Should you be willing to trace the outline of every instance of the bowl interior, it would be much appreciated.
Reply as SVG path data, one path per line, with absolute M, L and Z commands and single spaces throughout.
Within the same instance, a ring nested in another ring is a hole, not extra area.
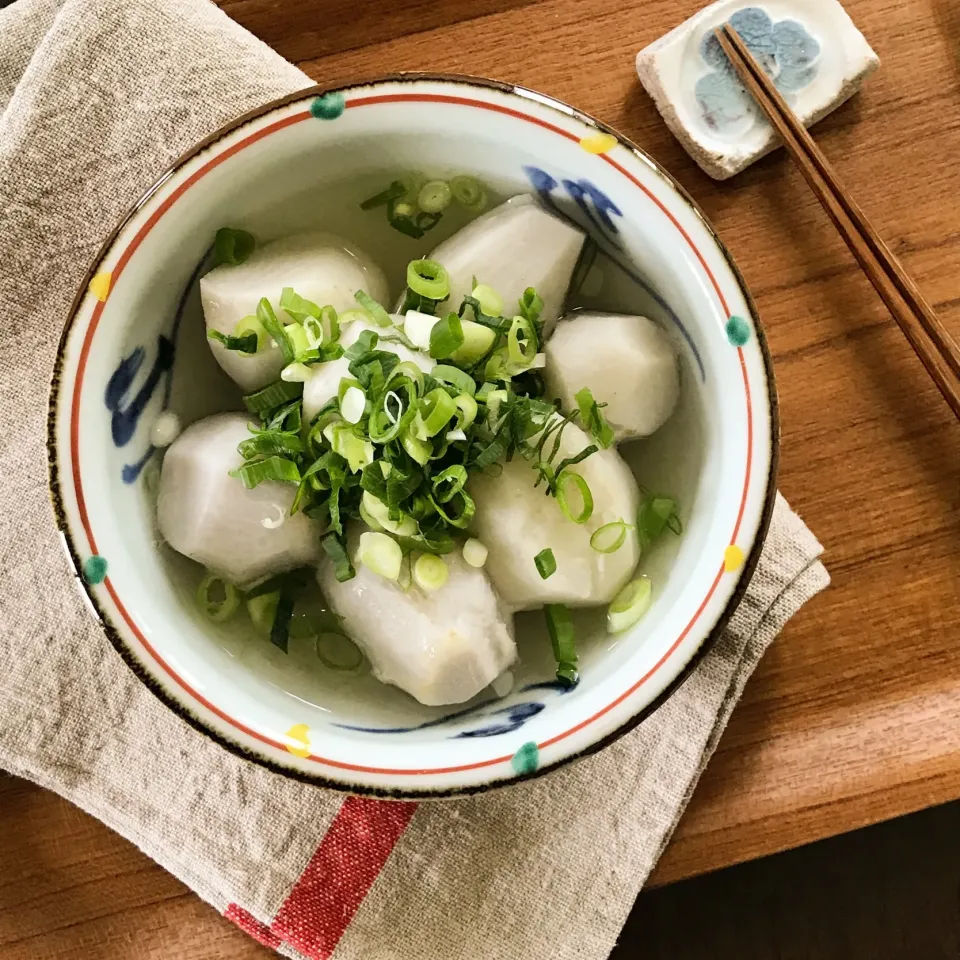
M 143 202 L 94 270 L 113 276 L 105 304 L 90 295 L 81 300 L 64 344 L 55 436 L 67 537 L 81 565 L 93 552 L 107 560 L 107 582 L 86 585 L 100 614 L 164 698 L 222 739 L 286 770 L 356 789 L 433 793 L 480 786 L 553 764 L 609 735 L 655 699 L 681 672 L 727 604 L 743 568 L 727 552 L 731 543 L 748 555 L 767 501 L 771 427 L 764 357 L 755 336 L 738 348 L 727 335 L 731 314 L 754 324 L 737 278 L 704 222 L 653 166 L 579 117 L 513 91 L 421 79 L 359 88 L 340 95 L 290 102 L 234 131 L 190 159 Z M 161 409 L 173 410 L 186 424 L 214 411 L 241 408 L 239 391 L 218 368 L 206 344 L 196 278 L 218 226 L 246 228 L 261 242 L 309 228 L 346 236 L 384 268 L 394 297 L 402 290 L 405 266 L 467 222 L 466 213 L 454 211 L 420 242 L 389 229 L 382 209 L 361 213 L 358 203 L 408 170 L 441 177 L 468 172 L 486 182 L 492 201 L 531 191 L 585 228 L 602 249 L 590 293 L 570 305 L 649 315 L 670 332 L 682 361 L 682 398 L 674 415 L 654 437 L 620 447 L 642 485 L 677 496 L 686 532 L 664 538 L 640 563 L 655 585 L 654 607 L 632 631 L 614 639 L 606 634 L 603 609 L 576 613 L 582 682 L 569 692 L 553 682 L 554 664 L 541 613 L 521 614 L 515 623 L 520 654 L 512 692 L 501 699 L 488 690 L 463 707 L 429 708 L 366 674 L 353 676 L 325 668 L 310 641 L 293 639 L 286 655 L 252 632 L 243 617 L 215 625 L 198 612 L 193 598 L 202 570 L 161 543 L 154 522 L 154 498 L 160 453 L 150 453 L 150 426 Z M 128 440 L 116 443 L 117 417 L 135 423 Z M 171 371 L 163 367 L 162 337 L 175 344 Z M 517 754 L 527 744 L 538 745 L 532 767 L 528 754 Z

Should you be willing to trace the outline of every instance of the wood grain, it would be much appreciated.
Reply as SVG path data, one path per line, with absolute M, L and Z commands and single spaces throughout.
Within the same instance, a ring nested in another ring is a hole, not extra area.
M 652 879 L 663 884 L 960 797 L 960 432 L 924 371 L 795 170 L 781 153 L 771 156 L 722 185 L 704 176 L 670 135 L 632 73 L 635 52 L 695 11 L 697 0 L 658 0 L 626 5 L 618 0 L 452 0 L 446 3 L 374 0 L 362 5 L 336 0 L 220 0 L 226 11 L 321 83 L 337 84 L 406 68 L 471 72 L 519 82 L 563 98 L 618 127 L 672 171 L 706 211 L 737 260 L 758 302 L 774 356 L 783 427 L 781 490 L 824 542 L 834 584 L 787 627 L 752 679 L 672 843 Z M 960 31 L 949 1 L 848 0 L 846 7 L 879 52 L 883 65 L 861 93 L 816 128 L 817 140 L 955 337 L 960 333 Z M 29 958 L 258 957 L 267 955 L 124 841 L 54 796 L 16 780 L 0 777 L 0 960 Z

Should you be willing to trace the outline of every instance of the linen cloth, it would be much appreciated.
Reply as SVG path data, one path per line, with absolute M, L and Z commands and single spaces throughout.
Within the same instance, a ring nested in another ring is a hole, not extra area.
M 420 960 L 598 960 L 608 954 L 640 889 L 676 825 L 751 672 L 787 620 L 828 581 L 816 539 L 779 496 L 770 532 L 751 587 L 724 634 L 674 696 L 648 720 L 602 752 L 535 781 L 475 798 L 415 805 L 354 798 L 285 779 L 225 751 L 164 708 L 124 665 L 77 596 L 49 506 L 45 447 L 48 384 L 59 335 L 74 293 L 101 243 L 127 208 L 180 153 L 236 115 L 309 84 L 309 79 L 204 0 L 19 0 L 0 10 L 0 261 L 3 335 L 0 344 L 0 531 L 5 573 L 0 595 L 0 766 L 63 795 L 122 834 L 251 934 L 288 957 Z

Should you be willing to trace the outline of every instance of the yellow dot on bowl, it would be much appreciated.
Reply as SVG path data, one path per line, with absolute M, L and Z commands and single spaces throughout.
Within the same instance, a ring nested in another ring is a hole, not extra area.
M 611 150 L 618 143 L 617 139 L 613 135 L 601 132 L 584 137 L 580 139 L 579 144 L 583 149 L 589 153 L 596 154 L 603 154 Z
M 291 753 L 299 757 L 306 758 L 310 756 L 310 744 L 308 736 L 309 730 L 308 725 L 300 723 L 292 726 L 286 733 L 286 737 L 303 745 L 302 746 L 286 745 L 286 749 Z
M 105 302 L 107 298 L 111 282 L 111 272 L 100 272 L 93 277 L 89 284 L 89 292 L 101 302 Z
M 724 567 L 726 572 L 731 573 L 740 569 L 744 562 L 745 558 L 743 550 L 735 544 L 731 544 L 724 550 Z

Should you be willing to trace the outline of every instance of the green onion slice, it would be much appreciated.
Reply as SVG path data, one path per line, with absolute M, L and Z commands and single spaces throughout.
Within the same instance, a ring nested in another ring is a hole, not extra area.
M 216 231 L 214 246 L 215 264 L 222 264 L 239 265 L 246 261 L 254 251 L 256 244 L 255 238 L 248 232 L 225 227 Z
M 457 464 L 443 470 L 432 478 L 434 496 L 438 502 L 445 503 L 449 501 L 463 489 L 468 477 L 467 470 L 463 465 Z
M 417 203 L 421 210 L 429 214 L 437 214 L 444 210 L 449 204 L 452 198 L 452 192 L 448 183 L 443 180 L 431 180 L 424 184 L 417 195 Z
M 449 574 L 447 563 L 439 556 L 425 553 L 418 557 L 413 565 L 412 572 L 413 579 L 420 588 L 426 592 L 432 592 L 440 589 L 447 581 Z
M 449 313 L 445 318 L 436 322 L 431 330 L 429 352 L 430 356 L 436 359 L 443 359 L 451 356 L 464 344 L 465 339 L 461 321 L 457 314 Z
M 556 572 L 557 568 L 557 564 L 552 549 L 546 548 L 536 555 L 534 559 L 534 563 L 541 578 L 546 580 Z
M 407 285 L 414 293 L 435 301 L 445 300 L 449 294 L 450 284 L 449 276 L 445 268 L 438 262 L 427 259 L 420 259 L 409 262 L 407 270 Z
M 464 543 L 462 550 L 462 554 L 465 562 L 471 566 L 477 568 L 483 567 L 487 561 L 488 553 L 488 548 L 479 539 L 471 538 Z
M 676 515 L 676 501 L 669 497 L 645 495 L 638 509 L 637 527 L 641 548 L 645 550 L 658 540 L 668 526 L 673 532 L 678 533 L 682 531 L 679 519 Z
M 269 335 L 260 320 L 254 315 L 249 315 L 240 319 L 237 323 L 234 329 L 234 336 L 240 337 L 253 333 L 257 336 L 257 353 L 267 347 L 270 339 Z
M 280 590 L 272 591 L 249 596 L 246 602 L 247 610 L 251 620 L 259 632 L 266 635 L 271 631 L 276 615 L 280 598 Z
M 357 290 L 354 297 L 361 306 L 370 316 L 375 324 L 381 327 L 388 327 L 392 325 L 391 317 L 383 307 L 363 290 Z
M 544 608 L 548 630 L 557 666 L 557 679 L 569 686 L 573 685 L 579 680 L 578 667 L 578 658 L 575 645 L 575 632 L 570 612 L 566 604 L 558 603 L 556 604 L 546 604 Z
M 602 406 L 596 402 L 589 388 L 585 387 L 579 391 L 575 395 L 584 429 L 593 436 L 604 449 L 609 448 L 615 440 L 613 428 L 608 424 L 601 411 Z
M 316 649 L 318 658 L 327 668 L 338 672 L 353 673 L 359 671 L 364 661 L 363 655 L 357 646 L 347 637 L 341 634 L 325 632 L 318 636 L 316 642 Z
M 590 537 L 590 546 L 596 551 L 603 554 L 612 554 L 621 548 L 625 542 L 629 531 L 634 528 L 621 519 L 599 527 Z
M 473 396 L 463 393 L 458 396 L 454 401 L 458 411 L 456 423 L 458 429 L 464 430 L 474 423 L 478 412 L 478 405 Z
M 652 602 L 652 584 L 648 577 L 642 576 L 627 584 L 616 596 L 608 608 L 607 621 L 609 633 L 619 633 L 630 628 L 641 619 L 648 610 Z
M 321 315 L 321 308 L 316 304 L 300 296 L 290 287 L 283 287 L 278 305 L 294 320 L 301 323 L 308 317 L 319 319 Z
M 473 397 L 476 390 L 476 384 L 472 377 L 457 367 L 445 364 L 438 364 L 430 371 L 430 375 L 441 382 L 450 384 L 463 393 Z
M 433 451 L 432 445 L 425 440 L 421 440 L 416 434 L 412 423 L 407 429 L 401 432 L 400 437 L 402 446 L 408 455 L 416 462 L 422 466 L 426 465 L 429 461 Z
M 454 199 L 462 205 L 472 211 L 482 210 L 487 200 L 486 192 L 482 184 L 475 177 L 460 175 L 450 180 L 450 188 Z
M 238 445 L 238 451 L 245 460 L 250 460 L 260 457 L 268 457 L 274 455 L 298 454 L 303 452 L 304 445 L 299 433 L 275 430 L 258 433 Z
M 594 505 L 592 494 L 586 480 L 579 474 L 566 468 L 556 477 L 556 498 L 564 514 L 575 523 L 582 524 L 588 521 L 592 514 Z M 579 512 L 575 514 L 569 503 L 567 492 L 571 484 L 576 488 L 581 500 L 581 504 Z
M 256 315 L 270 336 L 280 347 L 285 363 L 291 363 L 295 358 L 295 350 L 289 339 L 283 326 L 278 319 L 268 299 L 262 297 L 257 306 Z
M 310 340 L 305 329 L 300 323 L 295 322 L 282 327 L 297 358 L 307 353 L 311 348 Z
M 529 367 L 534 361 L 537 354 L 538 344 L 536 333 L 532 321 L 522 316 L 515 316 L 507 335 L 507 351 L 509 359 L 512 363 L 522 367 Z
M 494 317 L 499 317 L 502 315 L 504 304 L 502 299 L 495 289 L 488 285 L 484 284 L 476 284 L 471 292 L 471 296 L 477 300 L 482 310 L 483 314 Z
M 402 550 L 398 542 L 386 534 L 372 531 L 361 533 L 358 554 L 358 559 L 367 568 L 386 579 L 396 581 L 399 577 L 403 556 Z
M 345 582 L 353 578 L 356 574 L 343 543 L 335 533 L 330 532 L 321 539 L 321 545 L 324 551 L 335 565 L 335 576 L 338 582 Z
M 238 609 L 240 602 L 240 593 L 234 585 L 214 575 L 210 574 L 205 577 L 198 586 L 196 597 L 198 605 L 204 614 L 213 621 L 220 622 L 227 620 Z
M 256 332 L 251 332 L 239 336 L 233 335 L 226 335 L 216 329 L 210 329 L 207 335 L 209 339 L 217 341 L 228 350 L 250 355 L 257 353 L 259 341 Z
M 264 459 L 247 463 L 235 470 L 230 471 L 229 475 L 240 479 L 246 489 L 252 489 L 258 486 L 261 482 L 274 481 L 299 483 L 301 479 L 300 471 L 295 462 L 280 456 L 271 456 Z
M 456 413 L 457 407 L 453 398 L 442 388 L 436 388 L 429 393 L 420 401 L 418 415 L 418 425 L 420 438 L 426 440 L 441 432 Z
M 289 382 L 278 380 L 256 392 L 243 396 L 244 405 L 251 413 L 266 413 L 301 396 L 303 391 L 303 382 Z
M 304 383 L 310 379 L 312 375 L 312 371 L 308 365 L 302 362 L 295 361 L 286 365 L 281 371 L 281 380 L 287 382 Z
M 406 191 L 404 184 L 398 180 L 392 182 L 389 187 L 379 193 L 372 196 L 360 204 L 360 208 L 366 211 L 374 208 L 378 206 L 386 205 L 389 201 L 402 197 Z

